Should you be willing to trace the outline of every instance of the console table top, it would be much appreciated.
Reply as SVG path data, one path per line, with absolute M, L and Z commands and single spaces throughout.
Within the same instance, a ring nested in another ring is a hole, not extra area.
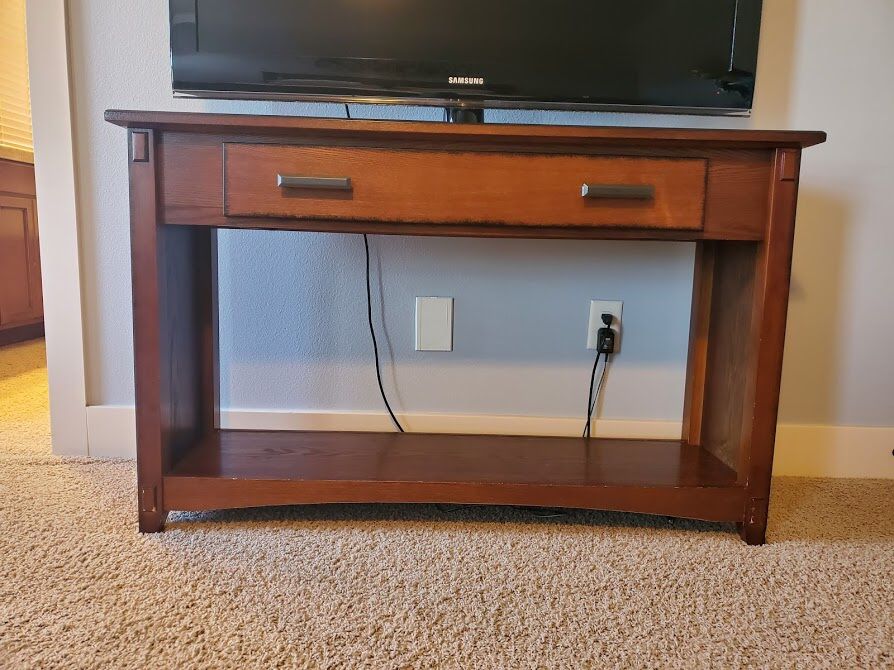
M 609 145 L 707 145 L 720 148 L 803 148 L 826 142 L 826 133 L 821 131 L 630 127 L 484 124 L 453 124 L 438 122 L 358 120 L 269 115 L 255 115 L 119 110 L 106 110 L 105 121 L 127 128 L 148 128 L 171 131 L 265 134 L 296 132 L 325 135 L 330 133 L 398 137 L 405 134 L 417 140 L 422 138 L 473 141 L 477 138 L 484 141 L 500 138 L 521 141 L 537 139 L 542 141 L 595 143 Z

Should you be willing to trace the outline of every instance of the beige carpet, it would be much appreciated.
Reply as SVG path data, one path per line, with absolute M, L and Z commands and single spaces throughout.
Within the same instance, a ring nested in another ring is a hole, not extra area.
M 430 507 L 323 506 L 175 517 L 164 535 L 139 536 L 134 525 L 134 463 L 60 459 L 48 456 L 45 381 L 39 344 L 0 351 L 0 668 L 642 668 L 894 668 L 894 482 L 783 480 L 775 482 L 769 546 L 749 548 L 727 527 L 616 514 L 577 513 L 541 520 L 521 511 L 496 508 L 447 510 Z
M 0 457 L 19 456 L 48 456 L 51 450 L 48 407 L 46 357 L 43 339 L 30 342 L 0 347 Z

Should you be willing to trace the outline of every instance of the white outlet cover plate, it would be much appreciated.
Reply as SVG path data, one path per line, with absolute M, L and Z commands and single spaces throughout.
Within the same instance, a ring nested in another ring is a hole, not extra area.
M 597 347 L 598 330 L 604 326 L 601 316 L 605 313 L 609 313 L 614 317 L 612 327 L 616 334 L 616 343 L 614 355 L 621 351 L 622 316 L 623 306 L 623 301 L 591 300 L 588 329 L 587 348 L 594 351 Z
M 440 351 L 444 352 L 453 350 L 453 305 L 454 301 L 452 297 L 416 297 L 415 351 Z

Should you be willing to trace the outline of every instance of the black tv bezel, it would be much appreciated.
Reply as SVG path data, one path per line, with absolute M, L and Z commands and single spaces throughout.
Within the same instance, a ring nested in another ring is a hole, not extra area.
M 753 106 L 746 107 L 676 106 L 637 104 L 571 102 L 549 100 L 509 100 L 493 98 L 436 97 L 421 95 L 390 96 L 386 95 L 350 95 L 271 91 L 260 88 L 241 90 L 237 88 L 220 90 L 212 86 L 207 88 L 179 87 L 174 77 L 174 54 L 170 39 L 171 18 L 169 13 L 169 51 L 173 95 L 177 98 L 298 102 L 311 103 L 354 104 L 433 107 L 451 109 L 480 109 L 601 112 L 656 114 L 676 114 L 706 116 L 751 117 Z M 755 62 L 759 43 L 763 0 L 749 0 L 757 5 L 756 10 L 758 33 L 755 43 Z M 735 38 L 731 45 L 731 63 L 735 60 Z M 740 10 L 737 1 L 736 5 L 737 17 Z M 169 12 L 171 4 L 174 0 L 169 0 Z

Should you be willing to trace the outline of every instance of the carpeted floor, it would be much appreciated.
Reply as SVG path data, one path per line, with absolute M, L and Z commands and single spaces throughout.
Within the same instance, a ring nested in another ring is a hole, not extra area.
M 174 516 L 164 535 L 139 536 L 134 522 L 134 463 L 50 457 L 42 349 L 39 343 L 0 349 L 0 663 L 1 668 L 638 668 L 894 668 L 894 482 L 780 479 L 775 482 L 769 545 L 750 549 L 727 527 L 617 514 L 577 513 L 543 520 L 510 508 L 440 509 L 430 506 L 327 506 Z
M 47 375 L 45 349 L 43 339 L 30 342 L 0 347 L 0 459 L 16 456 L 48 456 L 51 452 L 50 429 L 49 424 Z

